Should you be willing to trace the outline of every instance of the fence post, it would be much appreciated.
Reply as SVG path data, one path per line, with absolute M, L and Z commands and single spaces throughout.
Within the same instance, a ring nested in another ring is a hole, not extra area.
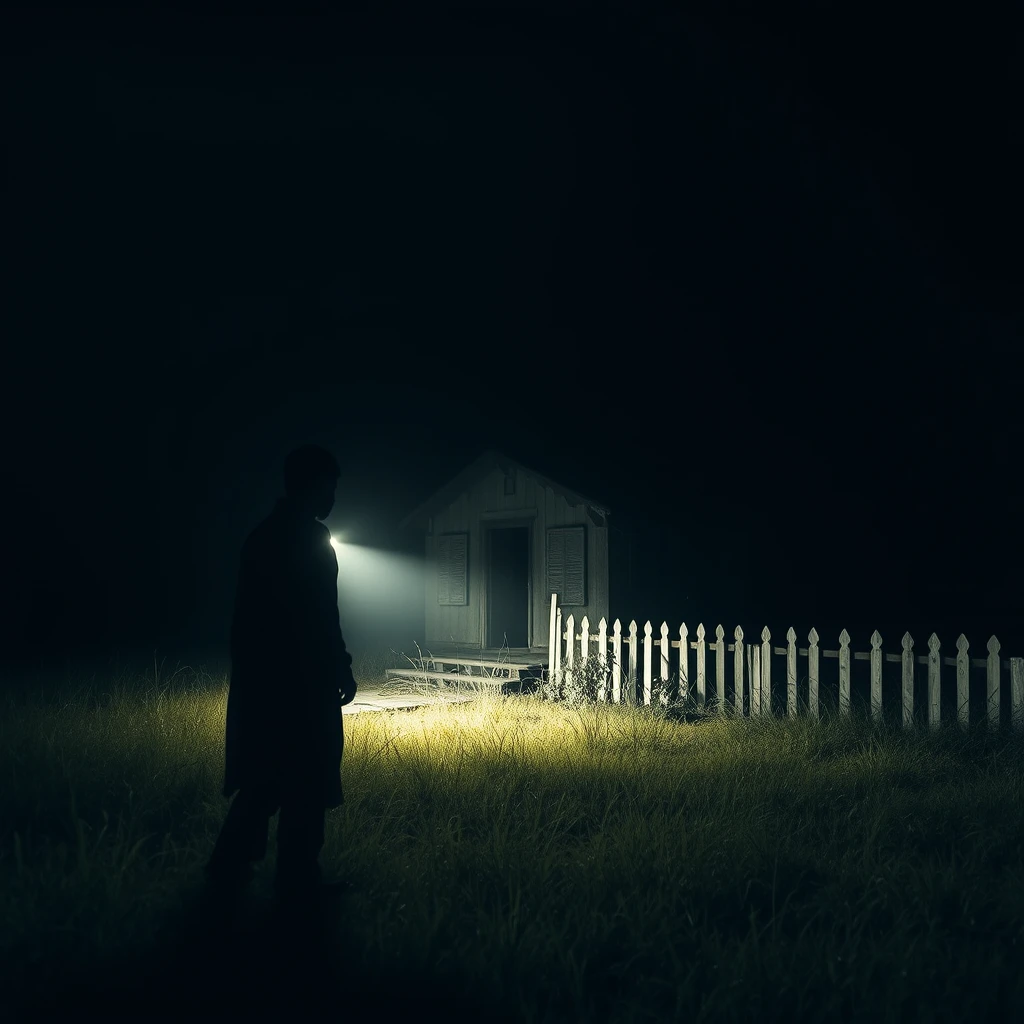
M 811 627 L 808 636 L 809 707 L 811 715 L 816 721 L 819 717 L 819 660 L 820 652 L 818 646 L 819 637 L 815 628 Z
M 958 651 L 956 668 L 957 678 L 957 716 L 959 724 L 963 727 L 969 726 L 970 717 L 969 702 L 969 642 L 962 632 L 955 643 Z
M 871 719 L 877 723 L 881 720 L 882 712 L 882 674 L 883 654 L 881 650 L 882 638 L 879 632 L 875 629 L 870 639 L 872 649 L 870 656 L 871 689 L 870 693 L 871 709 Z
M 790 627 L 787 632 L 787 713 L 789 717 L 795 717 L 797 713 L 797 676 L 796 661 L 797 657 L 796 636 L 794 628 Z
M 1000 658 L 999 660 L 1000 643 L 993 634 L 987 644 L 988 653 L 987 666 L 987 706 L 986 711 L 988 728 L 998 727 L 999 721 Z
M 715 645 L 716 653 L 716 689 L 718 705 L 718 713 L 723 713 L 725 709 L 725 653 L 724 628 L 720 623 L 716 628 L 716 641 Z
M 914 657 L 913 652 L 914 640 L 907 631 L 902 638 L 902 723 L 904 728 L 910 728 L 913 724 L 914 692 Z
M 558 687 L 561 683 L 562 645 L 563 636 L 562 615 L 560 607 L 557 611 L 555 637 L 556 635 L 555 652 L 552 682 Z
M 567 641 L 564 664 L 564 670 L 570 681 L 572 681 L 574 663 L 575 647 L 575 623 L 574 614 L 571 613 L 566 620 L 566 629 Z
M 696 661 L 697 699 L 698 705 L 702 710 L 705 706 L 706 700 L 706 665 L 705 632 L 703 624 L 699 622 L 696 633 L 697 638 L 696 645 L 697 656 Z
M 747 679 L 747 701 L 750 716 L 753 717 L 755 713 L 755 692 L 759 692 L 759 674 L 755 677 L 753 656 L 753 652 L 757 646 L 756 643 L 745 644 L 746 677 Z
M 685 701 L 689 699 L 688 654 L 689 650 L 688 630 L 684 621 L 679 628 L 679 699 Z
M 755 643 L 750 645 L 752 656 L 751 687 L 751 716 L 760 716 L 762 712 L 761 696 L 762 692 L 761 655 L 762 647 Z
M 850 712 L 850 653 L 849 646 L 851 638 L 845 627 L 841 632 L 839 640 L 840 648 L 838 653 L 839 657 L 839 705 L 840 715 L 849 716 Z
M 612 639 L 613 647 L 612 682 L 612 701 L 617 704 L 621 702 L 622 653 L 622 645 L 621 622 L 617 617 L 613 625 L 613 635 Z
M 599 623 L 598 650 L 600 666 L 601 666 L 601 681 L 598 693 L 598 701 L 607 702 L 607 625 L 606 618 L 602 616 Z
M 1024 658 L 1010 658 L 1011 689 L 1011 721 L 1013 729 L 1017 731 L 1024 731 Z
M 937 636 L 933 631 L 928 641 L 929 652 L 928 659 L 928 723 L 930 728 L 934 729 L 939 727 L 941 714 L 940 697 L 941 662 L 940 651 L 940 642 Z
M 744 712 L 743 655 L 743 629 L 738 625 L 734 631 L 734 704 L 735 710 L 739 716 L 743 716 Z
M 667 688 L 670 667 L 669 660 L 671 647 L 669 637 L 669 629 L 667 621 L 663 621 L 661 628 L 660 643 L 660 673 L 662 700 L 666 702 L 668 697 Z
M 552 593 L 551 597 L 549 619 L 548 671 L 549 680 L 553 681 L 552 674 L 555 668 L 556 662 L 555 650 L 557 645 L 557 593 Z
M 760 705 L 762 713 L 772 714 L 771 685 L 771 645 L 770 641 L 771 635 L 766 625 L 762 631 L 761 679 L 762 678 Z
M 589 643 L 590 639 L 589 632 L 590 627 L 589 618 L 586 613 L 580 623 L 581 635 L 581 646 L 580 655 L 582 664 L 585 665 L 589 654 Z
M 653 628 L 651 622 L 647 619 L 644 629 L 643 692 L 643 706 L 650 706 L 652 695 L 652 664 L 653 644 L 652 640 Z
M 638 660 L 637 639 L 637 624 L 635 619 L 630 621 L 629 634 L 629 666 L 626 693 L 626 703 L 630 706 L 635 706 L 637 695 L 636 691 Z

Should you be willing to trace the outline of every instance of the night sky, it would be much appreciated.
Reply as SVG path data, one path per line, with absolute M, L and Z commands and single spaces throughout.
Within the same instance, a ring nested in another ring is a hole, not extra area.
M 891 5 L 500 2 L 456 4 L 254 4 L 134 4 L 131 13 L 35 5 L 6 16 L 0 35 L 3 97 L 3 422 L 6 540 L 1 576 L 3 659 L 45 662 L 155 649 L 171 658 L 224 647 L 239 544 L 277 496 L 283 454 L 309 439 L 330 445 L 345 467 L 331 524 L 371 546 L 420 548 L 395 528 L 403 516 L 489 445 L 611 505 L 613 521 L 633 536 L 634 595 L 611 614 L 761 626 L 849 628 L 859 649 L 876 626 L 892 644 L 910 627 L 921 651 L 932 628 L 948 647 L 963 629 L 976 652 L 997 631 L 1008 655 L 1024 654 L 1021 506 L 1021 311 L 1024 35 L 1009 15 L 943 22 L 937 10 L 901 21 Z

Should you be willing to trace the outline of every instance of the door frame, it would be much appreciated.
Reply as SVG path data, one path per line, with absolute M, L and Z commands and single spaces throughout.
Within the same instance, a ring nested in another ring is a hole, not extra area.
M 497 529 L 520 528 L 527 532 L 526 568 L 527 578 L 527 613 L 526 632 L 527 648 L 533 647 L 534 627 L 533 601 L 534 591 L 533 568 L 534 540 L 534 522 L 536 518 L 536 510 L 528 510 L 521 514 L 503 512 L 490 516 L 481 516 L 483 585 L 481 589 L 481 649 L 490 648 L 490 622 L 489 591 L 491 580 L 491 532 Z

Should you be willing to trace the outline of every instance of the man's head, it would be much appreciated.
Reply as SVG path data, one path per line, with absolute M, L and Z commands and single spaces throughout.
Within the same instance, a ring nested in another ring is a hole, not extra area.
M 328 451 L 316 445 L 306 445 L 292 451 L 285 460 L 284 473 L 286 495 L 307 510 L 318 520 L 326 519 L 333 507 L 337 482 L 340 475 L 340 469 L 336 460 Z

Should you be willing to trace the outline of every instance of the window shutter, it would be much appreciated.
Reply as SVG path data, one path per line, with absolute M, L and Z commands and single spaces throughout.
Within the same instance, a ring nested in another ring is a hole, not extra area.
M 546 554 L 547 576 L 547 592 L 557 594 L 560 601 L 564 603 L 564 572 L 565 540 L 563 531 L 550 528 L 547 532 L 547 550 Z
M 449 567 L 449 604 L 456 605 L 465 605 L 467 601 L 467 534 L 458 534 L 451 537 L 451 551 Z
M 466 605 L 468 597 L 467 570 L 468 535 L 464 533 L 442 536 L 437 539 L 438 548 L 437 569 L 438 593 L 438 604 L 443 605 Z
M 449 570 L 451 538 L 447 536 L 437 537 L 437 579 L 438 605 L 449 605 Z
M 565 576 L 564 583 L 566 598 L 565 603 L 572 605 L 586 605 L 585 570 L 585 547 L 584 528 L 580 526 L 568 531 L 566 536 L 565 555 Z
M 586 605 L 585 540 L 584 526 L 569 527 L 552 528 L 547 531 L 547 566 L 548 592 L 558 594 L 560 605 Z

